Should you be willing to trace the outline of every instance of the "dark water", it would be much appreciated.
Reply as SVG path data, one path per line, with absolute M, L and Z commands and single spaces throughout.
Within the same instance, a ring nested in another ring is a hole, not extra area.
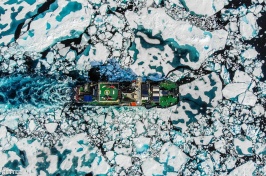
M 22 104 L 31 104 L 39 107 L 45 105 L 58 105 L 63 104 L 67 102 L 71 99 L 71 92 L 73 85 L 66 80 L 64 81 L 59 81 L 54 78 L 51 78 L 39 76 L 25 76 L 19 75 L 17 76 L 12 76 L 4 77 L 0 78 L 0 104 L 12 105 L 12 107 L 16 107 Z

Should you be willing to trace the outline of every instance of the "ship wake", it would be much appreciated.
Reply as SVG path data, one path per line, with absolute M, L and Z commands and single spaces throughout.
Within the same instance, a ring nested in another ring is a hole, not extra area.
M 0 78 L 0 105 L 11 105 L 17 107 L 21 105 L 30 104 L 39 107 L 49 105 L 62 105 L 71 101 L 71 92 L 73 85 L 69 79 L 60 80 L 60 81 L 54 78 L 51 78 L 39 76 L 27 76 L 20 75 L 16 76 L 12 76 L 8 77 Z

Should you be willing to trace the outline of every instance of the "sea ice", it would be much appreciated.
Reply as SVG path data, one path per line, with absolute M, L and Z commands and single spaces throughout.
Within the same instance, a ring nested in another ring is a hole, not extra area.
M 56 129 L 58 125 L 57 123 L 46 123 L 45 126 L 48 132 L 50 133 L 54 133 L 54 132 Z
M 141 10 L 141 14 L 140 16 L 133 12 L 128 12 L 125 14 L 128 21 L 132 29 L 138 29 L 139 26 L 143 26 L 147 30 L 152 30 L 152 35 L 161 34 L 164 40 L 174 39 L 179 45 L 184 47 L 188 45 L 195 48 L 199 54 L 199 61 L 186 60 L 186 61 L 182 59 L 181 62 L 183 64 L 188 65 L 194 69 L 198 69 L 206 57 L 215 51 L 220 50 L 218 49 L 224 48 L 226 40 L 228 33 L 224 30 L 219 30 L 211 32 L 207 32 L 200 29 L 196 27 L 193 27 L 191 32 L 186 30 L 192 26 L 187 22 L 180 21 L 176 21 L 166 14 L 163 9 L 159 9 L 149 8 L 148 10 L 144 8 Z M 139 62 L 135 62 L 135 64 L 131 68 L 135 70 L 137 67 Z M 147 57 L 140 55 L 139 54 L 138 59 L 143 59 Z M 206 45 L 209 46 L 207 50 L 205 47 Z M 164 67 L 165 65 L 161 66 Z
M 150 138 L 142 137 L 142 136 L 138 138 L 134 138 L 133 141 L 136 148 L 136 152 L 139 153 L 145 152 L 148 148 L 149 148 L 151 139 Z
M 240 155 L 249 155 L 247 156 L 253 155 L 252 150 L 252 141 L 251 141 L 247 139 L 243 139 L 245 140 L 236 138 L 235 137 L 234 142 L 235 149 L 239 156 Z
M 117 155 L 115 158 L 115 160 L 118 166 L 123 167 L 125 169 L 130 168 L 128 167 L 132 166 L 131 158 L 130 156 L 122 155 Z
M 252 93 L 253 92 L 247 91 L 246 92 L 239 95 L 238 98 L 238 102 L 241 104 L 250 106 L 254 106 L 256 104 L 257 100 L 257 96 Z
M 180 2 L 182 2 L 184 3 L 184 7 L 187 7 L 189 10 L 190 11 L 195 13 L 199 15 L 203 15 L 210 16 L 221 10 L 228 2 L 227 0 L 203 0 L 205 1 L 199 0 L 184 0 Z
M 256 169 L 255 164 L 253 161 L 249 161 L 244 164 L 236 168 L 231 172 L 230 172 L 228 176 L 234 176 L 245 175 L 249 176 L 247 175 L 253 175 L 254 170 Z
M 161 164 L 156 161 L 152 158 L 148 158 L 150 159 L 146 159 L 141 166 L 142 169 L 145 176 L 161 175 L 163 175 L 164 168 L 163 164 Z
M 182 152 L 182 150 L 178 148 L 178 147 L 173 144 L 169 142 L 163 145 L 160 154 L 160 162 L 165 163 L 170 166 L 174 168 L 174 171 L 179 172 L 181 168 L 189 159 L 189 158 L 186 154 Z
M 259 31 L 258 26 L 256 21 L 256 17 L 253 13 L 249 13 L 244 16 L 240 18 L 240 22 L 239 27 L 240 25 L 240 31 L 242 36 L 245 40 L 249 40 L 253 38 L 258 34 L 258 29 Z
M 256 50 L 254 48 L 250 48 L 246 50 L 240 55 L 246 59 L 255 59 L 256 58 L 258 54 Z
M 86 28 L 88 23 L 90 22 L 91 18 L 92 9 L 88 8 L 89 6 L 87 1 L 82 0 L 78 0 L 69 2 L 69 1 L 60 0 L 56 3 L 58 3 L 58 7 L 55 11 L 46 13 L 43 18 L 36 19 L 31 22 L 30 26 L 30 30 L 34 31 L 34 35 L 32 36 L 28 33 L 22 34 L 17 41 L 20 45 L 24 47 L 26 51 L 42 51 L 56 43 L 64 39 L 74 38 L 81 34 Z M 46 27 L 47 22 L 51 24 L 51 28 L 47 30 Z M 67 5 L 73 4 L 73 8 Z M 67 14 L 66 10 L 71 11 Z M 76 6 L 74 3 L 80 4 Z M 80 9 L 74 9 L 79 7 L 80 5 Z M 67 6 L 69 9 L 66 9 Z M 27 28 L 27 25 L 24 26 Z
M 217 105 L 218 101 L 222 99 L 221 91 L 222 89 L 222 84 L 220 79 L 217 74 L 213 73 L 208 75 L 207 75 L 200 78 L 190 83 L 182 85 L 179 88 L 181 99 L 184 98 L 194 101 L 197 101 L 198 104 L 200 101 L 207 104 L 215 107 Z

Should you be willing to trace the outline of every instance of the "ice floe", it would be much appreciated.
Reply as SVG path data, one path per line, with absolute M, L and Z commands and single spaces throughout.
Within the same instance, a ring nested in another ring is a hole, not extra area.
M 181 59 L 180 63 L 187 65 L 195 69 L 199 68 L 202 63 L 207 56 L 215 51 L 220 49 L 224 47 L 228 33 L 224 30 L 209 32 L 204 31 L 194 26 L 190 32 L 188 29 L 193 26 L 186 22 L 180 21 L 176 21 L 167 15 L 163 9 L 156 9 L 150 8 L 149 10 L 145 9 L 142 9 L 141 14 L 143 15 L 139 16 L 132 12 L 126 13 L 126 17 L 130 25 L 130 27 L 137 30 L 139 26 L 143 26 L 147 30 L 151 30 L 154 37 L 157 34 L 161 33 L 162 37 L 164 41 L 173 39 L 173 41 L 177 42 L 180 48 L 195 48 L 189 55 L 189 59 Z M 138 54 L 137 58 L 139 59 L 131 68 L 137 68 L 137 64 L 141 62 L 146 57 Z M 194 52 L 196 51 L 199 53 L 198 55 Z M 207 44 L 208 48 L 204 48 Z M 145 71 L 143 68 L 141 71 Z
M 57 1 L 58 8 L 54 11 L 44 14 L 42 18 L 36 19 L 31 22 L 30 27 L 25 24 L 25 28 L 29 27 L 29 30 L 35 34 L 32 35 L 28 32 L 25 33 L 18 38 L 17 42 L 22 46 L 28 51 L 39 51 L 39 52 L 44 50 L 63 39 L 69 39 L 74 38 L 83 33 L 91 19 L 92 9 L 89 8 L 87 1 L 80 0 L 71 2 L 65 1 Z M 46 25 L 48 23 L 52 25 L 47 31 Z
M 221 10 L 228 2 L 227 0 L 207 0 L 203 1 L 199 0 L 185 0 L 180 2 L 184 3 L 182 5 L 186 8 L 188 8 L 190 12 L 193 12 L 199 15 L 205 15 L 210 16 Z
M 144 162 L 141 167 L 142 167 L 142 168 L 144 175 L 150 176 L 155 175 L 163 175 L 164 166 L 153 159 L 151 158 L 149 159 L 148 159 L 145 161 Z

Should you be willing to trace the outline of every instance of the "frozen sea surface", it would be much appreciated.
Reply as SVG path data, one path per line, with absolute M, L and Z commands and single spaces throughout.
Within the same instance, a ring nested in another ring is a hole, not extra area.
M 58 0 L 6 0 L 0 2 L 0 169 L 2 175 L 10 171 L 17 171 L 24 175 L 143 175 L 148 176 L 161 175 L 174 176 L 179 175 L 210 176 L 223 175 L 241 176 L 266 175 L 266 139 L 265 135 L 266 101 L 266 46 L 266 4 L 265 0 L 127 0 L 120 1 L 110 0 L 74 0 L 70 1 Z M 178 83 L 180 100 L 178 105 L 163 109 L 156 108 L 148 109 L 141 107 L 103 107 L 79 106 L 72 103 L 71 99 L 75 85 L 88 81 L 88 70 L 93 67 L 99 67 L 101 75 L 107 77 L 111 81 L 132 80 L 138 76 L 147 79 L 157 80 L 168 79 Z

